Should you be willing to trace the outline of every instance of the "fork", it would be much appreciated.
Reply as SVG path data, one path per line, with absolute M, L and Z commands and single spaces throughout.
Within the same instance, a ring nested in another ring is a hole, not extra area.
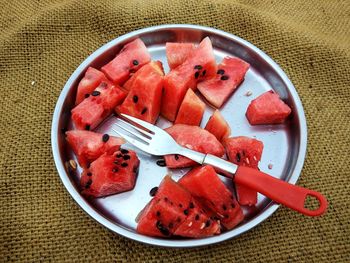
M 327 206 L 327 200 L 322 194 L 316 191 L 291 184 L 262 172 L 256 169 L 242 166 L 238 166 L 219 157 L 209 154 L 205 154 L 180 146 L 166 131 L 154 125 L 134 117 L 124 114 L 119 114 L 124 117 L 128 122 L 118 117 L 118 123 L 114 124 L 124 131 L 122 132 L 112 128 L 112 130 L 118 134 L 131 144 L 145 152 L 153 155 L 160 156 L 172 154 L 178 154 L 189 158 L 202 165 L 210 165 L 224 172 L 224 176 L 232 178 L 234 182 L 250 188 L 262 194 L 276 202 L 308 216 L 319 216 L 325 213 Z M 311 210 L 305 207 L 305 202 L 308 197 L 312 197 L 317 199 L 319 203 L 319 207 L 315 210 Z M 130 122 L 137 124 L 135 125 L 131 124 Z M 120 121 L 123 125 L 119 124 Z

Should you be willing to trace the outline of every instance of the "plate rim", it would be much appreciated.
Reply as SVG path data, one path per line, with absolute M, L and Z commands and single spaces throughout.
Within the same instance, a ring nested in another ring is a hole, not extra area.
M 263 59 L 269 63 L 281 78 L 286 85 L 293 98 L 296 107 L 295 108 L 298 112 L 300 140 L 296 163 L 288 182 L 295 184 L 300 176 L 306 156 L 307 144 L 307 125 L 304 110 L 299 96 L 293 84 L 286 74 L 276 62 L 260 49 L 251 43 L 235 35 L 216 28 L 198 25 L 188 24 L 163 24 L 144 28 L 129 32 L 114 39 L 103 45 L 88 56 L 76 69 L 69 78 L 63 88 L 56 103 L 53 116 L 51 130 L 51 142 L 54 161 L 60 178 L 63 184 L 70 195 L 85 213 L 86 213 L 96 221 L 108 229 L 124 237 L 146 244 L 164 247 L 181 248 L 185 248 L 205 246 L 225 241 L 238 236 L 257 226 L 268 218 L 281 206 L 272 201 L 266 206 L 262 213 L 256 216 L 249 222 L 249 226 L 243 225 L 216 236 L 199 239 L 177 240 L 153 238 L 133 232 L 98 213 L 81 195 L 76 189 L 70 177 L 65 170 L 64 164 L 61 160 L 58 146 L 59 126 L 59 118 L 62 112 L 63 104 L 71 86 L 75 80 L 85 68 L 106 50 L 123 41 L 141 34 L 159 30 L 170 29 L 192 29 L 217 34 L 233 40 L 257 52 Z

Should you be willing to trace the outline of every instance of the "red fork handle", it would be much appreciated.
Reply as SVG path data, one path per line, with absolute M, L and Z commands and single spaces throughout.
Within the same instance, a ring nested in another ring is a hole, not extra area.
M 325 197 L 318 192 L 304 188 L 299 186 L 293 185 L 281 180 L 275 178 L 258 170 L 246 167 L 240 166 L 237 170 L 234 177 L 235 182 L 248 187 L 262 194 L 276 202 L 284 205 L 307 216 L 319 216 L 325 213 L 327 206 L 327 201 Z M 310 210 L 304 207 L 307 196 L 311 196 L 316 198 L 319 202 L 319 207 L 315 210 Z

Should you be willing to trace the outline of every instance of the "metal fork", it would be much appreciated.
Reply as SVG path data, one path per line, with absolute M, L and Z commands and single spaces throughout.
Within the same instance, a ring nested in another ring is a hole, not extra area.
M 143 151 L 153 155 L 160 156 L 172 154 L 178 154 L 189 158 L 202 165 L 210 165 L 216 168 L 220 171 L 226 172 L 225 176 L 229 173 L 235 182 L 248 187 L 266 196 L 275 201 L 303 214 L 310 216 L 319 216 L 326 212 L 327 204 L 327 200 L 323 195 L 315 191 L 288 183 L 271 176 L 256 169 L 236 165 L 218 157 L 210 154 L 205 154 L 180 146 L 167 132 L 160 128 L 147 122 L 125 114 L 121 114 L 122 117 L 138 125 L 138 127 L 122 119 L 118 118 L 118 123 L 114 124 L 124 131 L 123 132 L 113 129 L 114 131 L 130 143 Z M 315 210 L 311 210 L 304 207 L 307 196 L 315 197 L 319 203 L 319 207 Z M 119 124 L 120 121 L 123 125 Z

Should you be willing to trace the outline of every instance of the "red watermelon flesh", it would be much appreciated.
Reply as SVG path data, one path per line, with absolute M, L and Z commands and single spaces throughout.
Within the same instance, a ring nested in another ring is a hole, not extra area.
M 205 127 L 205 129 L 214 135 L 220 142 L 225 138 L 229 136 L 231 132 L 231 130 L 228 124 L 224 118 L 221 114 L 219 110 L 215 110 L 215 111 L 208 121 Z
M 174 235 L 185 237 L 196 238 L 201 238 L 215 235 L 220 233 L 220 222 L 214 219 L 210 218 L 204 210 L 199 202 L 198 203 L 193 197 L 190 206 L 189 213 L 185 220 L 175 229 Z
M 108 152 L 113 152 L 119 149 L 121 144 L 125 143 L 125 140 L 121 138 L 110 136 L 107 134 L 102 134 L 89 131 L 79 130 L 72 130 L 66 132 L 66 139 L 77 157 L 79 163 L 82 168 L 86 168 L 90 163 L 100 157 L 103 153 Z
M 187 148 L 206 154 L 211 154 L 220 157 L 224 156 L 224 148 L 220 142 L 216 138 L 216 137 L 207 131 L 197 126 L 186 125 L 182 124 L 177 124 L 165 129 L 174 139 L 178 144 Z M 166 164 L 168 168 L 181 168 L 193 166 L 197 163 L 185 157 L 178 155 L 168 155 L 164 156 Z
M 238 203 L 224 183 L 220 180 L 213 167 L 209 166 L 200 166 L 193 169 L 178 181 L 178 183 L 189 191 L 194 197 L 199 199 L 206 207 L 214 212 L 223 226 L 227 229 L 231 229 L 241 222 L 244 218 L 242 210 Z
M 188 56 L 196 47 L 193 43 L 175 43 L 167 42 L 166 45 L 166 53 L 168 64 L 170 69 L 173 69 L 180 65 L 186 60 Z
M 188 89 L 183 101 L 182 102 L 177 115 L 176 119 L 174 123 L 177 124 L 183 124 L 199 126 L 201 122 L 205 109 L 206 106 L 204 102 L 194 93 L 192 89 Z
M 80 182 L 83 189 L 83 194 L 97 197 L 101 197 L 119 193 L 131 190 L 134 188 L 139 165 L 139 160 L 135 152 L 125 149 L 111 153 L 106 152 L 93 162 L 92 162 L 89 168 L 84 170 Z
M 278 94 L 271 90 L 264 93 L 252 101 L 248 107 L 246 114 L 247 119 L 251 125 L 268 124 L 280 124 L 284 122 L 289 115 L 290 115 L 291 111 L 290 107 L 281 100 Z
M 123 85 L 123 88 L 128 91 L 130 91 L 132 86 L 133 86 L 134 81 L 138 78 L 143 78 L 143 77 L 153 73 L 157 71 L 159 75 L 164 76 L 164 70 L 162 64 L 162 62 L 158 61 L 151 61 L 151 62 L 141 67 L 136 73 L 132 75 L 128 81 Z
M 244 79 L 244 77 L 249 68 L 249 64 L 242 60 L 238 58 L 232 57 L 225 57 L 222 62 L 222 63 L 218 65 L 218 70 L 216 76 L 213 78 L 202 82 L 198 84 L 197 88 L 206 99 L 210 103 L 215 107 L 220 108 L 223 104 L 230 96 L 234 91 L 241 83 Z
M 199 45 L 187 58 L 181 65 L 170 71 L 171 72 L 164 77 L 164 91 L 162 101 L 161 114 L 170 121 L 174 121 L 181 103 L 186 93 L 189 88 L 195 89 L 197 82 L 203 80 L 203 79 L 212 77 L 216 72 L 216 64 L 210 39 L 207 36 Z
M 263 148 L 264 147 L 262 142 L 258 140 L 243 136 L 227 138 L 225 138 L 224 143 L 226 149 L 227 155 L 230 161 L 240 166 L 245 166 L 253 168 L 258 169 L 258 163 L 261 159 Z M 257 202 L 257 192 L 240 184 L 236 184 L 236 189 L 238 202 L 242 205 L 255 205 Z
M 127 97 L 121 105 L 116 108 L 116 112 L 127 114 L 154 124 L 159 116 L 161 104 L 161 100 L 163 85 L 163 72 L 159 72 L 158 68 L 153 68 L 153 71 L 148 70 L 143 72 L 134 79 L 130 90 Z
M 90 67 L 86 71 L 85 75 L 79 83 L 77 90 L 76 100 L 75 105 L 77 105 L 82 102 L 85 98 L 89 96 L 93 90 L 95 90 L 102 81 L 106 81 L 107 80 L 104 74 L 100 71 L 94 68 Z
M 103 81 L 91 94 L 88 98 L 85 99 L 71 111 L 73 123 L 74 123 L 76 128 L 82 130 L 91 130 L 97 127 L 107 116 L 111 114 L 114 108 L 124 100 L 126 93 L 121 90 L 118 86 L 115 86 L 108 82 Z
M 101 69 L 106 75 L 114 84 L 121 85 L 129 78 L 130 74 L 135 73 L 139 68 L 151 61 L 151 57 L 143 41 L 139 39 L 135 39 L 135 40 L 125 45 L 117 56 L 111 61 L 106 65 L 101 68 Z

